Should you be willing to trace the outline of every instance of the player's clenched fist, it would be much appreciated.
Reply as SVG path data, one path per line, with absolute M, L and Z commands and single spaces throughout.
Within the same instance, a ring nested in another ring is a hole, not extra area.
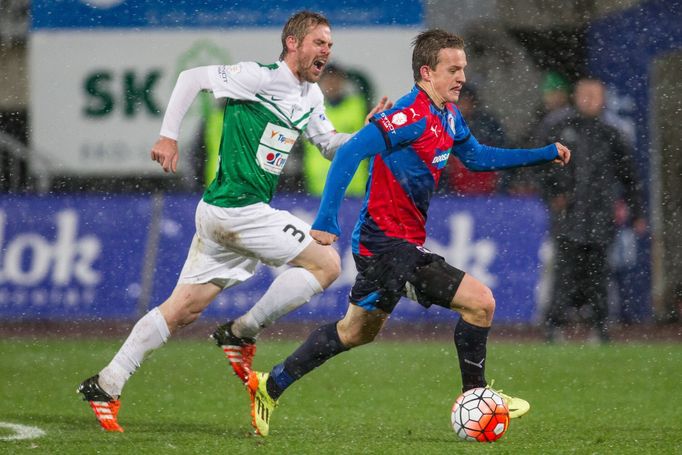
M 153 146 L 151 152 L 151 159 L 158 162 L 163 168 L 164 172 L 176 172 L 178 159 L 179 155 L 177 141 L 163 136 L 161 136 Z
M 311 229 L 310 234 L 313 239 L 319 244 L 324 245 L 330 245 L 335 242 L 338 238 L 337 236 L 331 233 L 319 230 Z
M 569 163 L 571 156 L 570 149 L 558 142 L 555 143 L 558 153 L 558 157 L 553 162 L 558 163 L 563 166 Z

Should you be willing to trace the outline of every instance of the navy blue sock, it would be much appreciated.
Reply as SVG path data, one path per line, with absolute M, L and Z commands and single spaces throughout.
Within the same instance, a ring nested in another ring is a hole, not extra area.
M 337 321 L 317 328 L 312 332 L 304 343 L 282 363 L 275 366 L 271 371 L 266 385 L 268 393 L 273 399 L 277 399 L 291 384 L 322 364 L 327 360 L 349 349 L 342 344 L 336 327 Z
M 462 377 L 463 391 L 478 387 L 484 387 L 488 384 L 485 379 L 485 365 L 487 338 L 490 327 L 481 327 L 470 324 L 465 321 L 460 317 L 454 332 L 454 340 L 459 360 L 460 369 Z

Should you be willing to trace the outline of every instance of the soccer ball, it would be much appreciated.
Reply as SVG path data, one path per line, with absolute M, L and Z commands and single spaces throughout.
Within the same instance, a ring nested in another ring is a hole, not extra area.
M 508 408 L 501 396 L 490 389 L 481 387 L 468 390 L 457 397 L 451 412 L 451 423 L 455 432 L 460 438 L 468 441 L 489 442 L 495 441 L 501 438 L 507 430 L 509 423 L 509 413 Z

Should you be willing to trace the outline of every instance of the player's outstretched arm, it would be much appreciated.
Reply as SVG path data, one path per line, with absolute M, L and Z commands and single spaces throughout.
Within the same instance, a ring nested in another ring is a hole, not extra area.
M 163 136 L 159 138 L 152 148 L 151 153 L 151 159 L 158 162 L 162 167 L 165 172 L 176 172 L 179 155 L 177 141 L 173 139 Z
M 493 171 L 517 167 L 530 166 L 555 161 L 566 164 L 566 159 L 570 159 L 570 151 L 564 146 L 558 143 L 548 145 L 544 147 L 528 149 L 513 149 L 501 148 L 480 144 L 473 135 L 469 135 L 463 142 L 455 146 L 454 151 L 456 155 L 468 169 L 475 171 Z M 561 152 L 558 150 L 561 145 Z
M 330 237 L 320 234 L 319 238 L 315 236 L 314 231 L 319 231 L 323 233 L 338 237 L 340 233 L 337 217 L 339 208 L 345 192 L 359 165 L 363 159 L 379 153 L 386 147 L 383 137 L 377 127 L 372 124 L 364 127 L 339 149 L 331 164 L 327 177 L 316 219 L 312 225 L 311 235 L 321 244 L 330 244 L 335 240 Z
M 309 139 L 320 151 L 325 158 L 331 161 L 339 148 L 353 137 L 353 134 L 349 133 L 339 133 L 335 131 L 325 133 L 310 137 Z M 374 107 L 365 118 L 364 124 L 367 125 L 372 117 L 377 113 L 392 108 L 393 104 L 385 95 Z
M 181 72 L 178 78 L 165 111 L 159 138 L 152 148 L 151 153 L 151 159 L 158 162 L 165 172 L 176 172 L 179 154 L 178 152 L 177 139 L 179 135 L 180 125 L 187 111 L 201 89 L 208 89 L 211 85 L 208 71 L 208 67 L 198 67 Z

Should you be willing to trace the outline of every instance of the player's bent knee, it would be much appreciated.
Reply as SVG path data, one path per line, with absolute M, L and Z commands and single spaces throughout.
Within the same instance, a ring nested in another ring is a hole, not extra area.
M 341 274 L 341 270 L 340 257 L 336 250 L 330 248 L 332 252 L 328 261 L 328 263 L 325 269 L 327 273 L 328 278 L 332 281 L 336 280 Z
M 492 291 L 488 287 L 484 287 L 481 291 L 477 297 L 475 306 L 476 310 L 480 313 L 481 317 L 488 322 L 492 321 L 494 315 L 496 303 Z
M 175 330 L 190 324 L 197 320 L 203 311 L 211 301 L 216 292 L 207 293 L 197 292 L 197 289 L 192 289 L 184 286 L 175 289 L 172 295 L 159 307 L 171 333 Z
M 487 286 L 481 285 L 468 291 L 465 299 L 458 302 L 453 301 L 452 308 L 460 312 L 467 322 L 481 326 L 489 326 L 492 322 L 495 310 L 495 300 L 492 292 Z
M 342 342 L 344 346 L 348 348 L 352 348 L 367 344 L 373 341 L 376 337 L 377 333 L 364 333 L 361 331 L 354 331 L 354 332 L 343 334 L 346 336 L 339 335 Z
M 167 308 L 165 313 L 163 313 L 170 332 L 174 332 L 177 329 L 189 325 L 198 319 L 202 311 L 192 311 L 190 308 L 184 307 Z
M 327 287 L 340 276 L 341 272 L 340 258 L 336 250 L 330 247 L 326 247 L 321 251 L 325 251 L 317 257 L 314 265 L 317 270 L 313 271 L 311 270 L 318 278 L 322 287 L 326 288 Z
M 378 329 L 373 327 L 369 328 L 362 325 L 349 323 L 347 321 L 341 320 L 337 326 L 339 338 L 344 346 L 348 348 L 356 347 L 373 342 L 380 330 L 380 326 Z

